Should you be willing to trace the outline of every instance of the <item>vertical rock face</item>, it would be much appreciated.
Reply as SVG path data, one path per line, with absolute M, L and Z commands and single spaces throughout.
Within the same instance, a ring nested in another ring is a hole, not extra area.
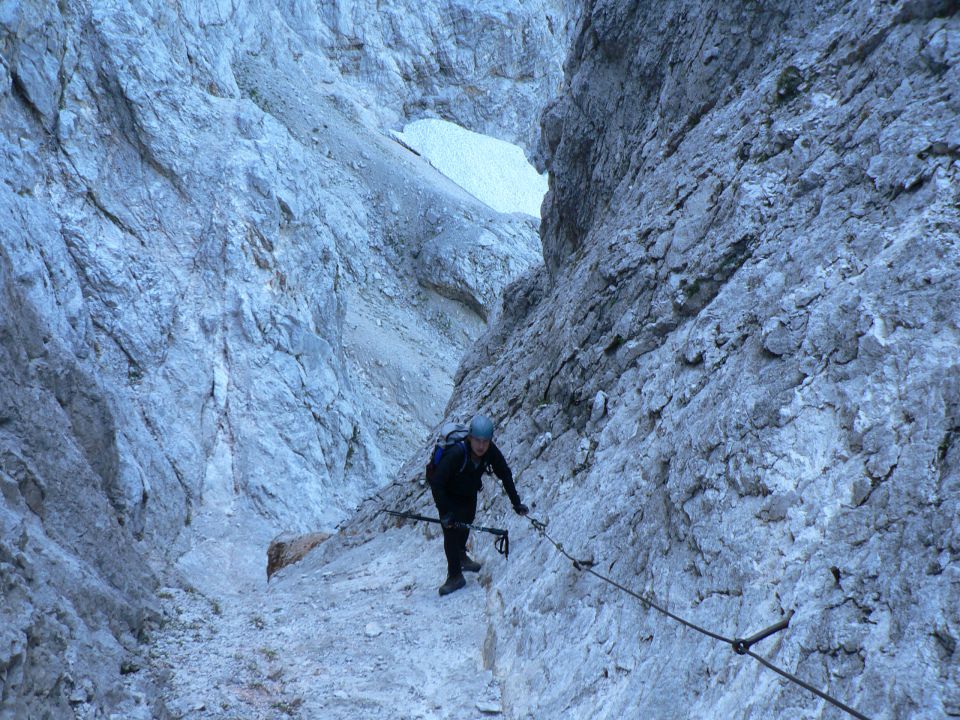
M 0 473 L 0 592 L 4 598 L 0 626 L 0 671 L 3 717 L 41 716 L 41 710 L 55 717 L 69 717 L 71 705 L 92 701 L 95 692 L 111 693 L 119 690 L 121 671 L 133 658 L 146 620 L 151 617 L 153 581 L 134 538 L 143 536 L 149 487 L 145 484 L 137 496 L 124 483 L 125 468 L 120 458 L 124 439 L 111 408 L 110 394 L 77 356 L 82 347 L 83 322 L 72 316 L 82 302 L 68 281 L 70 266 L 59 248 L 33 246 L 36 255 L 24 251 L 30 240 L 4 233 L 0 251 Z M 12 207 L 5 192 L 0 200 L 3 217 L 22 217 L 38 235 L 44 231 L 44 215 L 28 202 Z M 65 312 L 55 316 L 44 295 L 58 294 Z M 155 525 L 166 521 L 159 512 Z
M 562 63 L 573 31 L 579 3 L 572 0 L 537 0 L 520 3 L 500 2 L 491 3 L 457 2 L 384 3 L 371 0 L 347 0 L 328 4 L 319 11 L 318 23 L 311 28 L 310 40 L 325 53 L 344 76 L 379 100 L 380 114 L 387 123 L 413 117 L 437 115 L 474 130 L 510 140 L 532 149 L 536 144 L 539 114 L 545 99 L 554 96 L 562 79 Z
M 567 91 L 543 116 L 543 142 L 552 182 L 541 233 L 549 272 L 530 275 L 507 291 L 502 318 L 463 365 L 453 408 L 483 408 L 499 421 L 498 442 L 515 464 L 520 490 L 568 551 L 693 621 L 729 637 L 746 636 L 795 609 L 789 630 L 754 650 L 874 718 L 935 718 L 960 714 L 957 602 L 960 592 L 960 367 L 957 354 L 960 311 L 960 18 L 956 2 L 830 3 L 612 2 L 589 2 L 567 68 Z M 532 533 L 514 539 L 509 570 L 493 584 L 488 658 L 503 679 L 512 717 L 841 717 L 817 699 L 716 642 L 680 627 L 574 568 Z
M 350 3 L 23 2 L 4 3 L 0 15 L 0 483 L 0 581 L 3 597 L 0 654 L 3 717 L 111 713 L 152 718 L 162 713 L 144 687 L 139 702 L 120 685 L 136 685 L 137 643 L 150 616 L 154 572 L 182 556 L 181 570 L 211 572 L 202 541 L 210 536 L 265 543 L 276 531 L 328 529 L 389 476 L 398 458 L 437 421 L 459 350 L 479 332 L 492 295 L 535 260 L 536 230 L 523 218 L 500 216 L 465 194 L 383 133 L 381 123 L 424 110 L 443 111 L 479 129 L 492 127 L 501 107 L 506 135 L 530 138 L 521 127 L 535 111 L 524 104 L 547 83 L 557 45 L 532 58 L 540 25 L 522 9 L 492 10 L 476 19 L 485 34 L 478 77 L 501 65 L 493 55 L 512 47 L 499 78 L 452 96 L 472 60 L 460 50 L 467 13 L 418 5 L 409 26 L 394 27 L 405 14 Z M 422 249 L 443 242 L 454 259 L 476 232 L 484 237 L 487 265 L 445 287 L 446 297 L 420 285 Z M 355 36 L 382 38 L 354 67 L 350 48 Z M 451 56 L 452 78 L 431 76 L 438 55 Z M 402 374 L 415 353 L 425 358 L 422 378 Z M 435 48 L 422 67 L 411 56 L 420 44 Z M 535 35 L 517 43 L 508 29 L 515 22 Z M 411 71 L 400 83 L 393 79 L 393 65 Z

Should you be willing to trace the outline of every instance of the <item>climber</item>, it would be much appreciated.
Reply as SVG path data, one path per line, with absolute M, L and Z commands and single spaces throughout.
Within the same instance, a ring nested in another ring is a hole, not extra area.
M 502 453 L 492 441 L 494 423 L 488 418 L 479 414 L 471 420 L 466 442 L 452 445 L 443 454 L 429 478 L 432 492 L 443 525 L 444 550 L 447 562 L 447 579 L 439 589 L 441 597 L 466 586 L 463 571 L 478 572 L 482 565 L 468 556 L 466 550 L 469 529 L 455 526 L 455 522 L 472 523 L 475 517 L 478 493 L 482 486 L 482 474 L 491 471 L 499 478 L 517 514 L 525 515 L 530 511 L 520 500 L 511 471 Z

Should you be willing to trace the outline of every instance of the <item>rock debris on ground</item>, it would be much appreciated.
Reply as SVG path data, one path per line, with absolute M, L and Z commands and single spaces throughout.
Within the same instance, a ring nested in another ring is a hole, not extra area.
M 469 575 L 466 588 L 443 599 L 436 593 L 445 569 L 441 539 L 411 525 L 352 540 L 336 536 L 305 559 L 278 572 L 268 584 L 264 577 L 234 577 L 234 590 L 187 591 L 173 587 L 162 588 L 163 624 L 150 647 L 150 664 L 168 681 L 164 697 L 172 716 L 186 720 L 249 720 L 264 718 L 323 718 L 327 720 L 492 718 L 501 714 L 499 687 L 489 669 L 484 669 L 482 653 L 487 626 L 484 584 L 490 572 L 497 572 L 497 556 L 477 575 Z

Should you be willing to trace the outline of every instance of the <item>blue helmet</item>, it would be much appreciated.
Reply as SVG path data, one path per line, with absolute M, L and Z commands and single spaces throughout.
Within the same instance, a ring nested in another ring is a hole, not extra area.
M 469 428 L 469 436 L 481 440 L 491 440 L 493 435 L 494 426 L 491 420 L 485 416 L 481 415 L 476 415 L 471 420 Z

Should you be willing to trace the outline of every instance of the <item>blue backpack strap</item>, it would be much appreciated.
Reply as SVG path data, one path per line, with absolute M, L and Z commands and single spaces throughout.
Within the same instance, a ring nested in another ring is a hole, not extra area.
M 463 450 L 464 458 L 462 465 L 459 471 L 461 473 L 465 470 L 469 457 L 469 453 L 465 441 L 458 441 L 445 448 L 440 445 L 435 446 L 430 465 L 435 468 L 440 462 L 443 456 L 447 450 L 455 446 L 459 446 Z

